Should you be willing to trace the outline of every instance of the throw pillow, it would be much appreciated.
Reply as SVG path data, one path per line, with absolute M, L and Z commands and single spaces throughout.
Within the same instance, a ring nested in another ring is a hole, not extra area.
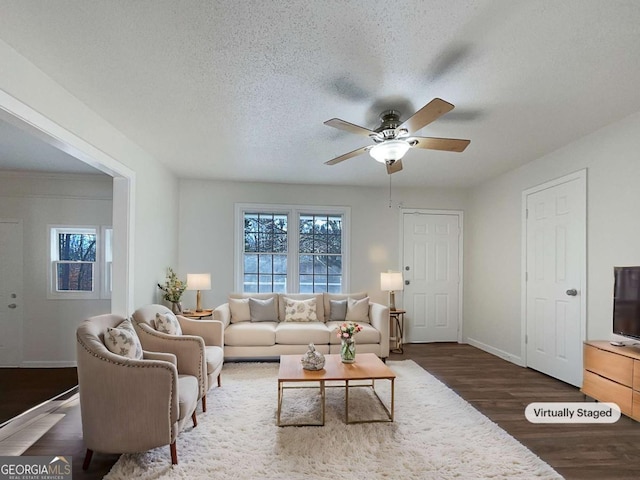
M 347 299 L 342 300 L 330 300 L 330 310 L 329 321 L 345 321 L 346 317 L 347 309 Z
M 249 299 L 250 319 L 252 322 L 269 321 L 277 321 L 278 317 L 275 304 L 275 297 L 263 300 L 251 298 Z
M 369 312 L 369 297 L 366 297 L 360 300 L 356 300 L 349 297 L 347 304 L 347 310 L 345 318 L 346 321 L 359 322 L 363 322 L 368 323 L 369 321 L 368 310 Z
M 182 331 L 179 323 L 175 315 L 170 312 L 168 312 L 165 314 L 156 313 L 155 323 L 156 325 L 156 330 L 160 332 L 165 333 L 172 335 L 182 335 Z
M 235 323 L 247 321 L 251 320 L 250 310 L 249 303 L 249 298 L 238 299 L 232 298 L 228 298 L 231 317 L 230 322 Z
M 318 321 L 317 314 L 317 304 L 315 298 L 304 300 L 296 300 L 285 298 L 285 322 L 313 322 Z
M 132 324 L 130 320 L 125 320 L 115 327 L 108 327 L 104 337 L 104 343 L 108 350 L 115 354 L 134 359 L 142 359 L 143 355 L 142 347 Z

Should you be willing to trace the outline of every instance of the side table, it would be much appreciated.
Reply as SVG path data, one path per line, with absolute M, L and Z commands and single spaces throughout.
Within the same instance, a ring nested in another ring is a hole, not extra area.
M 396 310 L 390 310 L 390 319 L 391 323 L 390 328 L 390 333 L 393 332 L 393 336 L 390 336 L 390 340 L 393 340 L 393 348 L 391 348 L 391 352 L 396 353 L 403 353 L 403 343 L 404 321 L 404 315 L 407 311 L 402 309 L 398 309 Z
M 201 319 L 209 317 L 213 316 L 212 315 L 213 309 L 204 309 L 200 312 L 196 312 L 195 310 L 184 310 L 182 314 L 181 315 L 188 318 Z

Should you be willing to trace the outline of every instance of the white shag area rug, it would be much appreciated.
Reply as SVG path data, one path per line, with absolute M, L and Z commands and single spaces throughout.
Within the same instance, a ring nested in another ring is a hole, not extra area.
M 105 478 L 109 480 L 186 479 L 278 480 L 371 479 L 562 479 L 551 467 L 414 362 L 410 361 L 390 361 L 386 364 L 396 373 L 395 390 L 395 422 L 389 423 L 344 424 L 344 388 L 326 388 L 326 424 L 320 427 L 276 427 L 278 363 L 232 363 L 224 365 L 221 388 L 215 388 L 208 394 L 208 413 L 199 412 L 197 428 L 187 427 L 177 439 L 178 465 L 171 466 L 168 446 L 137 454 L 123 454 Z M 283 421 L 318 418 L 319 394 L 317 388 L 285 390 L 283 406 Z M 350 419 L 360 416 L 384 418 L 384 413 L 368 388 L 350 389 Z M 389 381 L 377 381 L 376 388 L 384 402 L 389 402 Z

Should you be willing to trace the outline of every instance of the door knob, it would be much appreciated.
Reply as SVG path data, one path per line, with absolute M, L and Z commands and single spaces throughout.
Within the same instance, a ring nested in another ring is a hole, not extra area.
M 566 291 L 566 294 L 570 296 L 576 296 L 578 292 L 577 291 L 576 289 L 570 289 Z
M 409 280 L 405 280 L 405 285 L 410 285 L 410 281 Z
M 17 305 L 14 303 L 11 304 L 10 305 L 9 303 L 8 308 L 13 309 L 17 308 Z

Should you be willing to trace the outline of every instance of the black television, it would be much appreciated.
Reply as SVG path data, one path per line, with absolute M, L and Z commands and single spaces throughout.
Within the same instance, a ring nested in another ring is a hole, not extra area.
M 627 337 L 640 339 L 640 266 L 632 266 L 630 267 L 614 267 L 614 291 L 613 314 L 613 333 Z

